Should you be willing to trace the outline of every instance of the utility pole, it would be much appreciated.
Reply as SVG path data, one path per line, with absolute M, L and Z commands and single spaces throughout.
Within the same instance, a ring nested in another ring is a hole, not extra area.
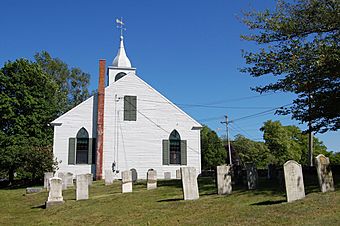
M 228 123 L 229 125 L 228 118 L 228 117 L 229 116 L 225 115 L 225 121 L 220 123 L 225 123 L 226 125 L 226 133 L 227 137 L 228 151 L 230 165 L 232 165 L 232 162 L 231 149 L 229 135 L 229 130 Z
M 313 135 L 311 119 L 309 119 L 308 126 L 308 154 L 309 166 L 313 167 Z M 311 100 L 312 96 L 311 95 L 310 90 L 309 93 L 308 102 L 309 108 L 309 115 L 311 118 L 311 107 L 312 109 Z

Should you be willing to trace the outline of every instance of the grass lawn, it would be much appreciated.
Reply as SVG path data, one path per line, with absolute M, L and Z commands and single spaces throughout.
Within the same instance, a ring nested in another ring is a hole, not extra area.
M 205 178 L 199 178 L 200 199 L 193 201 L 182 201 L 181 181 L 176 180 L 166 181 L 159 181 L 157 190 L 147 191 L 145 182 L 138 182 L 133 188 L 133 193 L 121 194 L 120 182 L 116 182 L 112 185 L 106 187 L 102 181 L 94 182 L 90 189 L 90 200 L 75 201 L 75 189 L 69 189 L 63 192 L 65 204 L 47 209 L 43 209 L 43 205 L 48 196 L 47 192 L 25 195 L 25 189 L 0 189 L 0 225 L 113 225 L 117 224 L 168 225 L 272 225 L 278 224 L 283 225 L 340 225 L 340 184 L 336 183 L 336 192 L 322 193 L 318 192 L 317 183 L 306 183 L 306 198 L 292 203 L 287 203 L 284 193 L 274 184 L 262 179 L 260 188 L 252 192 L 240 187 L 235 187 L 232 195 L 226 196 L 220 196 L 216 194 L 213 179 Z

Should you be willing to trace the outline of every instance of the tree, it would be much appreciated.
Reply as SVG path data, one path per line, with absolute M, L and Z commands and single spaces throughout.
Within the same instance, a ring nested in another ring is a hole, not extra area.
M 232 142 L 232 146 L 233 148 L 238 154 L 243 165 L 244 164 L 248 162 L 253 162 L 255 163 L 257 167 L 262 168 L 267 167 L 267 165 L 273 161 L 273 157 L 270 152 L 266 145 L 262 142 L 257 142 L 249 139 L 239 134 L 235 138 Z
M 53 131 L 48 125 L 56 116 L 58 111 L 57 106 L 58 99 L 56 94 L 58 87 L 50 75 L 46 74 L 37 63 L 34 63 L 24 59 L 19 59 L 13 62 L 7 62 L 0 71 L 0 113 L 1 117 L 0 130 L 0 170 L 8 172 L 10 182 L 12 182 L 14 173 L 18 168 L 27 166 L 27 162 L 31 162 L 39 156 L 39 150 L 46 147 L 52 143 Z M 32 170 L 39 165 L 32 165 Z M 52 149 L 49 149 L 50 154 Z
M 52 77 L 58 85 L 59 91 L 57 94 L 59 107 L 59 116 L 85 100 L 89 97 L 89 92 L 88 87 L 90 78 L 89 74 L 84 72 L 79 68 L 69 68 L 68 65 L 61 60 L 57 58 L 52 58 L 48 52 L 44 51 L 40 53 L 36 53 L 34 57 L 37 62 L 42 68 L 44 72 L 52 76 Z
M 206 126 L 205 125 L 201 131 L 201 154 L 202 168 L 205 169 L 210 169 L 214 167 L 225 163 L 226 155 L 226 151 L 221 140 L 217 135 L 216 132 L 213 131 Z
M 261 129 L 264 132 L 263 137 L 268 148 L 273 156 L 273 163 L 279 165 L 283 165 L 286 161 L 291 160 L 295 160 L 299 162 L 304 165 L 308 164 L 307 156 L 308 146 L 308 136 L 301 131 L 298 127 L 290 125 L 288 126 L 284 126 L 278 121 L 266 121 Z M 327 148 L 316 136 L 313 143 L 314 149 L 313 153 L 314 157 L 319 154 L 323 154 L 327 155 Z
M 256 42 L 262 48 L 256 52 L 244 52 L 243 56 L 249 66 L 240 70 L 256 77 L 271 74 L 276 78 L 276 82 L 253 88 L 259 93 L 277 91 L 291 92 L 297 94 L 297 98 L 293 102 L 291 106 L 278 111 L 279 114 L 292 114 L 292 118 L 299 120 L 303 123 L 307 122 L 311 123 L 311 131 L 324 132 L 331 130 L 338 130 L 340 126 L 340 24 L 339 16 L 340 12 L 340 2 L 335 0 L 298 0 L 291 2 L 281 0 L 274 11 L 266 10 L 262 12 L 246 12 L 243 21 L 254 34 L 242 35 L 243 39 Z

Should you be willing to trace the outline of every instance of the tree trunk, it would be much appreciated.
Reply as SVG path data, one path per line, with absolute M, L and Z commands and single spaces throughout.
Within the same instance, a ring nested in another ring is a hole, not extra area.
M 14 167 L 11 166 L 9 169 L 8 173 L 9 177 L 9 185 L 12 185 L 14 181 Z

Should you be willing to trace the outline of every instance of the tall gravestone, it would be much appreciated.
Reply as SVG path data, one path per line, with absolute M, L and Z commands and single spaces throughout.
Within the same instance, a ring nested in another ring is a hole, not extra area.
M 227 165 L 220 165 L 222 166 L 217 166 L 217 175 L 216 173 L 217 179 L 217 190 L 219 195 L 231 194 L 232 190 L 231 175 L 231 166 Z
M 53 172 L 45 172 L 44 175 L 44 189 L 45 187 L 48 191 L 49 189 L 49 179 L 53 177 Z
M 46 208 L 48 208 L 54 205 L 64 204 L 62 193 L 62 179 L 57 177 L 54 177 L 49 179 L 50 188 L 49 193 L 48 199 L 45 205 L 46 205 Z
M 122 193 L 125 193 L 132 192 L 132 172 L 129 170 L 125 171 L 123 171 L 122 174 Z
M 73 178 L 73 174 L 69 172 L 67 173 L 66 174 L 66 181 L 67 187 L 74 187 Z
M 328 158 L 321 154 L 320 154 L 315 158 L 316 160 L 316 166 L 319 183 L 320 188 L 322 192 L 334 191 L 334 183 L 332 173 L 330 166 L 330 163 L 329 158 Z
M 114 175 L 111 169 L 107 170 L 105 170 L 105 185 L 109 185 L 113 184 L 114 179 Z
M 157 187 L 157 172 L 155 170 L 151 169 L 149 169 L 147 173 L 147 190 L 156 189 Z
M 253 190 L 257 188 L 258 180 L 258 175 L 256 167 L 254 163 L 247 163 L 245 164 L 247 176 L 247 182 L 248 188 L 249 190 Z
M 67 188 L 67 184 L 66 177 L 65 173 L 61 172 L 60 173 L 59 171 L 58 176 L 62 181 L 62 190 L 66 190 Z
M 137 181 L 138 177 L 138 175 L 136 169 L 132 168 L 133 169 L 130 169 L 132 176 L 132 182 L 135 183 Z
M 76 200 L 84 200 L 88 199 L 89 195 L 89 189 L 88 176 L 85 174 L 81 174 L 76 176 Z
M 197 176 L 196 169 L 193 167 L 181 167 L 181 171 L 182 183 L 184 200 L 194 200 L 199 198 L 199 193 L 197 180 Z
M 304 198 L 305 196 L 304 183 L 303 179 L 302 168 L 300 164 L 293 160 L 288 160 L 284 165 L 284 176 L 285 180 L 286 190 L 287 201 L 290 202 L 300 199 Z

